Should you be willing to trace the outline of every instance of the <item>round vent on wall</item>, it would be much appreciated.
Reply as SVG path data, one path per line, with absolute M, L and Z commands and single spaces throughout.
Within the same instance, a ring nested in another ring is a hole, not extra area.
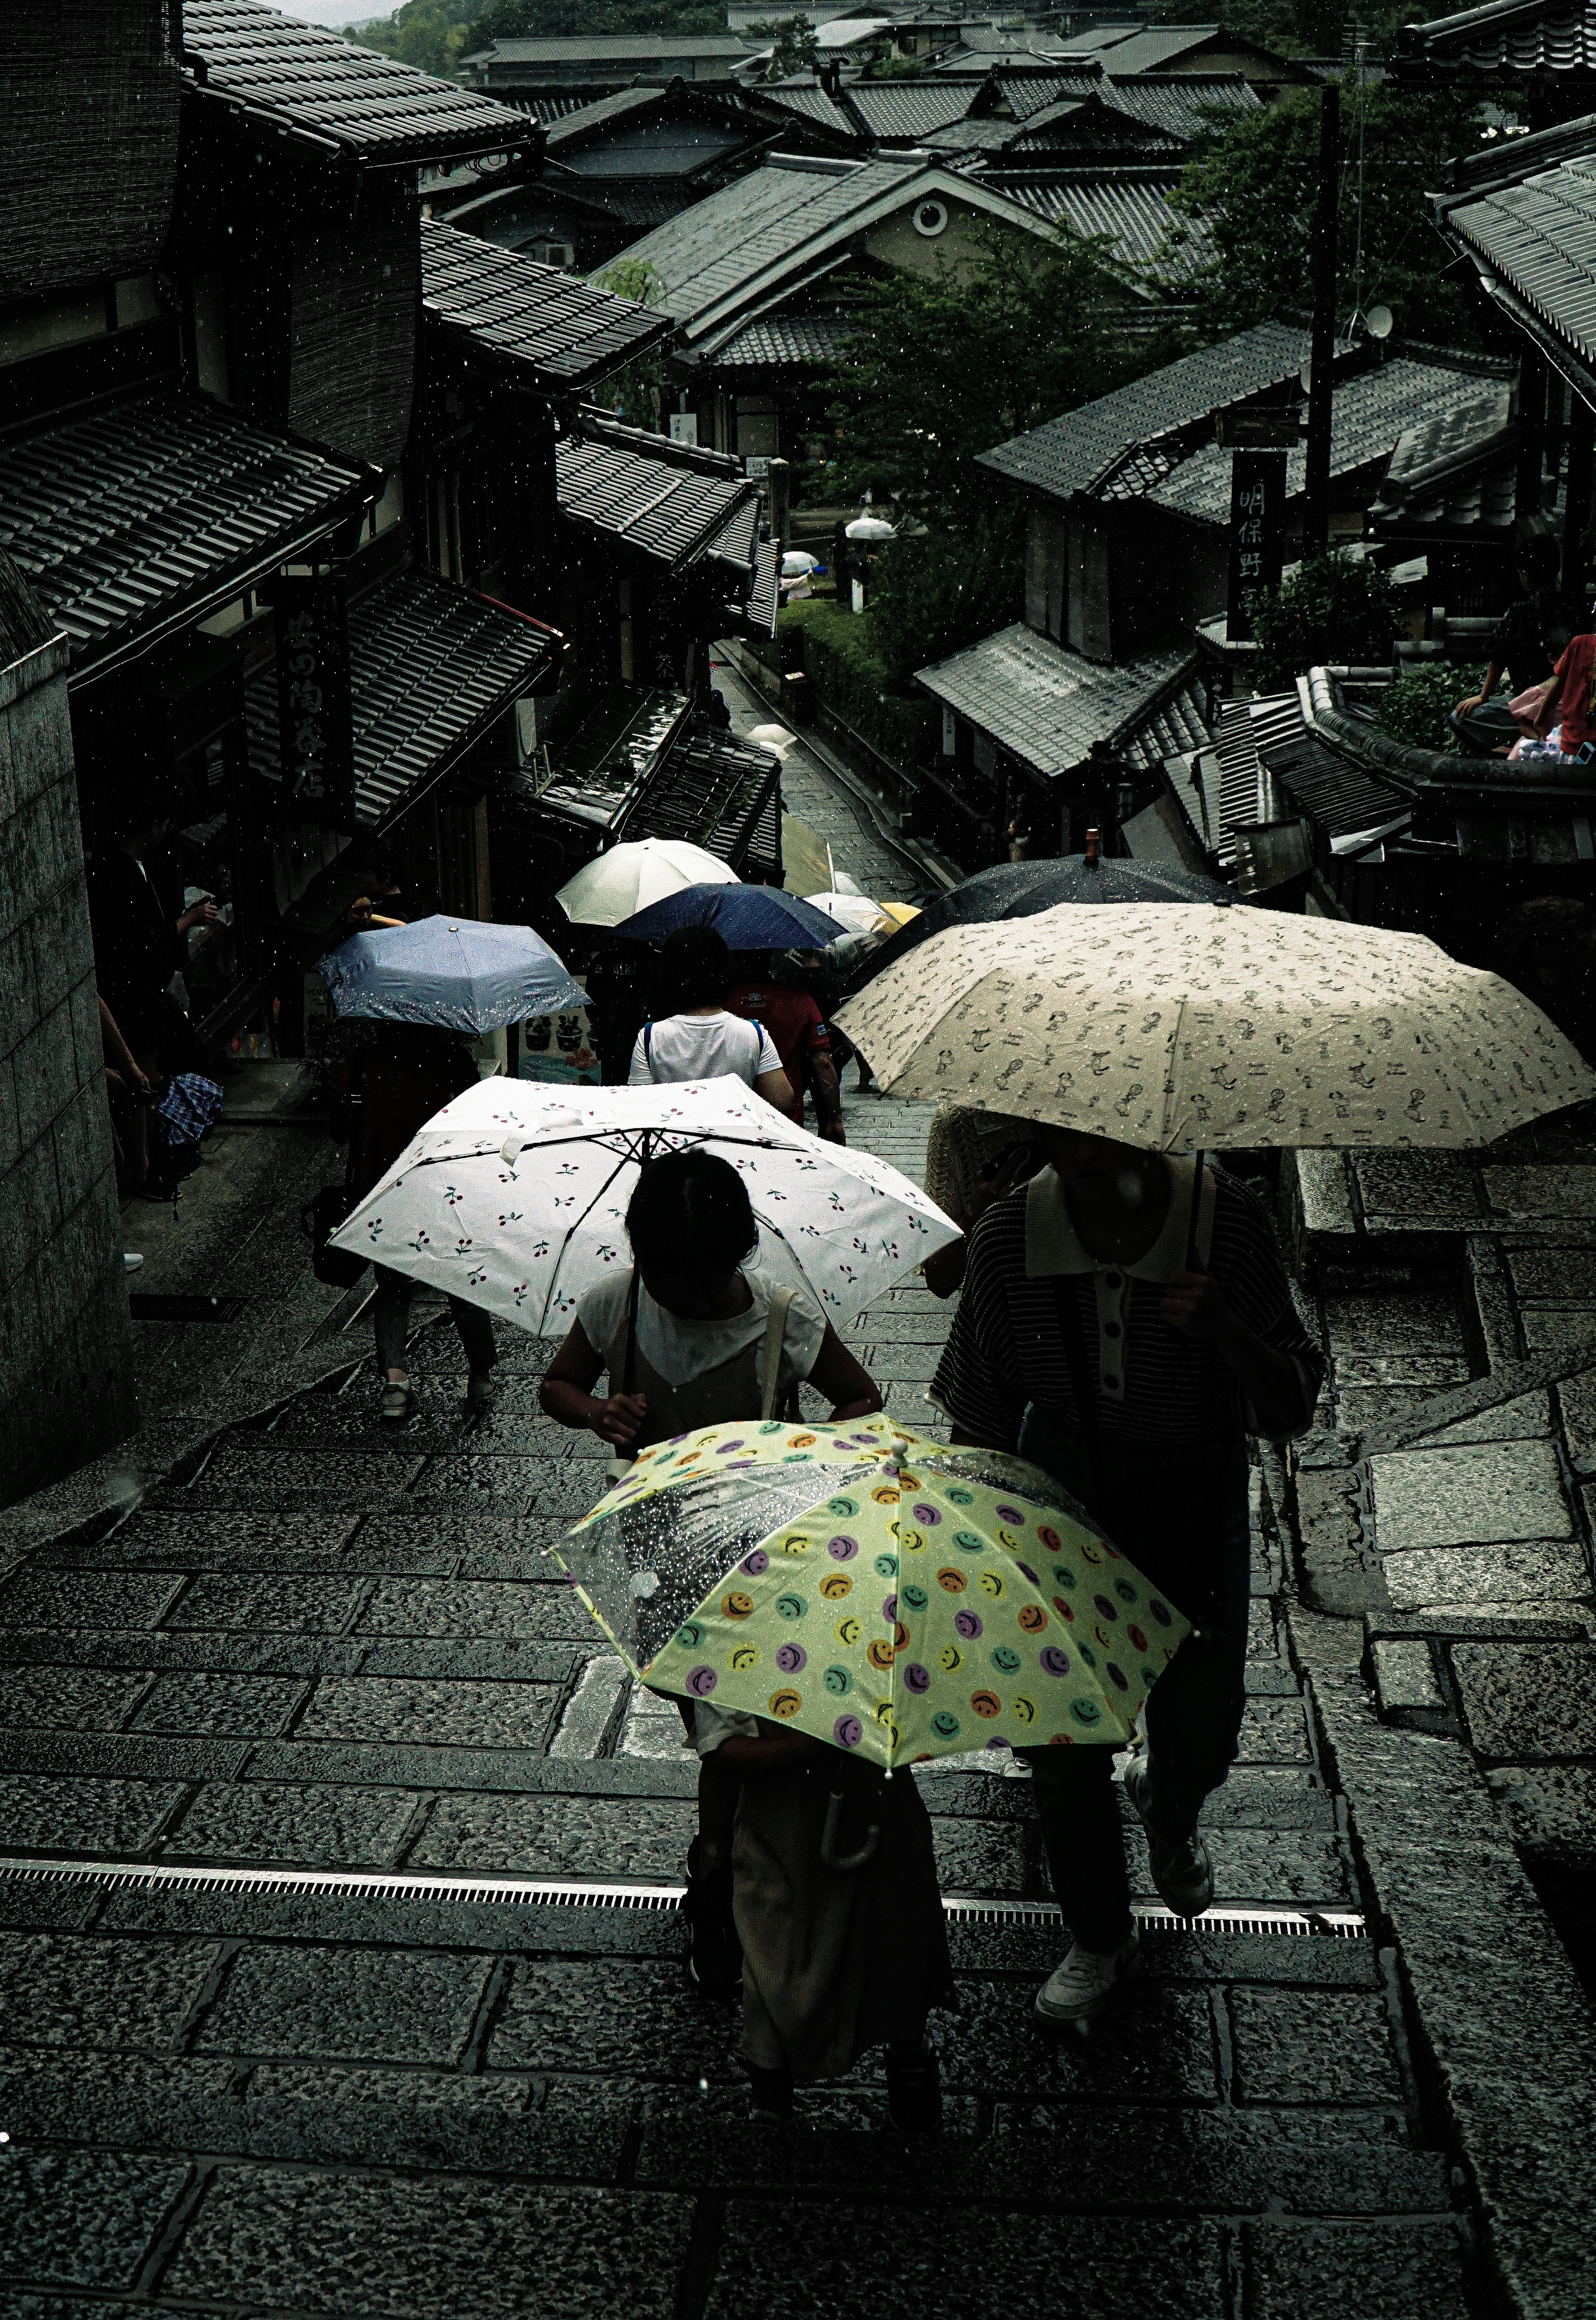
M 931 199 L 920 203 L 913 212 L 912 222 L 917 231 L 926 238 L 934 238 L 945 231 L 949 222 L 949 213 L 945 204 L 939 200 Z

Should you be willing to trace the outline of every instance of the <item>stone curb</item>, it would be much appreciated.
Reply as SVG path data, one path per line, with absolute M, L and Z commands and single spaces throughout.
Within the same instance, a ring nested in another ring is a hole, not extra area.
M 1383 1726 L 1373 1715 L 1362 1683 L 1350 1672 L 1310 1670 L 1310 1697 L 1348 1811 L 1352 1840 L 1379 1917 L 1393 1939 L 1419 2036 L 1421 2067 L 1446 2114 L 1455 2149 L 1478 2205 L 1484 2256 L 1516 2320 L 1596 2320 L 1596 2023 L 1467 1751 L 1457 1742 Z

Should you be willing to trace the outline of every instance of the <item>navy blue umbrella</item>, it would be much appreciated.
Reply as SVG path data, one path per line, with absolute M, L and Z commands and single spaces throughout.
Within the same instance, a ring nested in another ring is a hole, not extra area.
M 802 899 L 764 884 L 705 884 L 688 886 L 653 903 L 618 924 L 612 931 L 623 938 L 659 942 L 684 927 L 703 926 L 715 929 L 733 952 L 791 948 L 819 949 L 840 938 L 846 930 L 831 917 Z

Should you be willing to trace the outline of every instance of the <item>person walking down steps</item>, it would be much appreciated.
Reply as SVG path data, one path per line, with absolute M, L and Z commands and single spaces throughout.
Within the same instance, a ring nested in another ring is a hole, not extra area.
M 1197 1821 L 1204 1798 L 1228 1778 L 1242 1721 L 1250 1573 L 1247 1434 L 1283 1439 L 1309 1427 L 1324 1364 L 1296 1312 L 1265 1212 L 1238 1182 L 1184 1159 L 1048 1125 L 1034 1129 L 1047 1165 L 972 1223 L 962 1300 L 930 1392 L 953 1419 L 953 1439 L 1019 1455 L 1047 1469 L 1194 1627 L 1147 1700 L 1147 1753 L 1127 1771 L 1124 1787 L 1146 1830 L 1154 1886 L 1181 1917 L 1200 1916 L 1213 1900 L 1213 1873 Z M 1025 1749 L 1051 1879 L 1074 1946 L 1037 1997 L 1037 2013 L 1054 2025 L 1088 2019 L 1138 1964 L 1138 1945 L 1107 1748 Z
M 648 1021 L 635 1042 L 629 1074 L 629 1085 L 694 1082 L 736 1075 L 777 1110 L 791 1114 L 794 1093 L 768 1032 L 757 1021 L 746 1020 L 727 1008 L 726 997 L 732 982 L 731 956 L 722 938 L 713 929 L 693 926 L 676 929 L 662 946 L 660 974 L 662 992 L 675 1011 Z
M 700 1149 L 664 1155 L 641 1169 L 626 1216 L 634 1264 L 615 1273 L 579 1299 L 575 1322 L 541 1382 L 542 1409 L 566 1426 L 591 1429 L 627 1464 L 646 1445 L 701 1427 L 782 1415 L 803 1380 L 831 1403 L 834 1421 L 864 1417 L 883 1408 L 883 1396 L 807 1292 L 772 1281 L 757 1264 L 757 1229 L 743 1181 L 729 1162 Z M 739 1784 L 711 1754 L 700 1767 L 700 1830 L 689 1853 L 686 1908 L 691 1930 L 690 1971 L 708 1994 L 728 1994 L 740 1971 L 740 1951 L 731 1917 L 731 1838 Z M 601 1398 L 593 1390 L 607 1370 L 609 1392 Z

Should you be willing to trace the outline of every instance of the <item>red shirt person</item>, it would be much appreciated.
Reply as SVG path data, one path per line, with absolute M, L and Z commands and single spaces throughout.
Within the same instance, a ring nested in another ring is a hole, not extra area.
M 820 1134 L 830 1141 L 845 1142 L 839 1092 L 825 1024 L 816 1001 L 805 990 L 775 980 L 750 980 L 737 982 L 725 996 L 726 1010 L 747 1020 L 759 1021 L 771 1039 L 794 1094 L 789 1115 L 798 1126 L 804 1125 L 804 1091 L 807 1083 L 814 1092 Z

